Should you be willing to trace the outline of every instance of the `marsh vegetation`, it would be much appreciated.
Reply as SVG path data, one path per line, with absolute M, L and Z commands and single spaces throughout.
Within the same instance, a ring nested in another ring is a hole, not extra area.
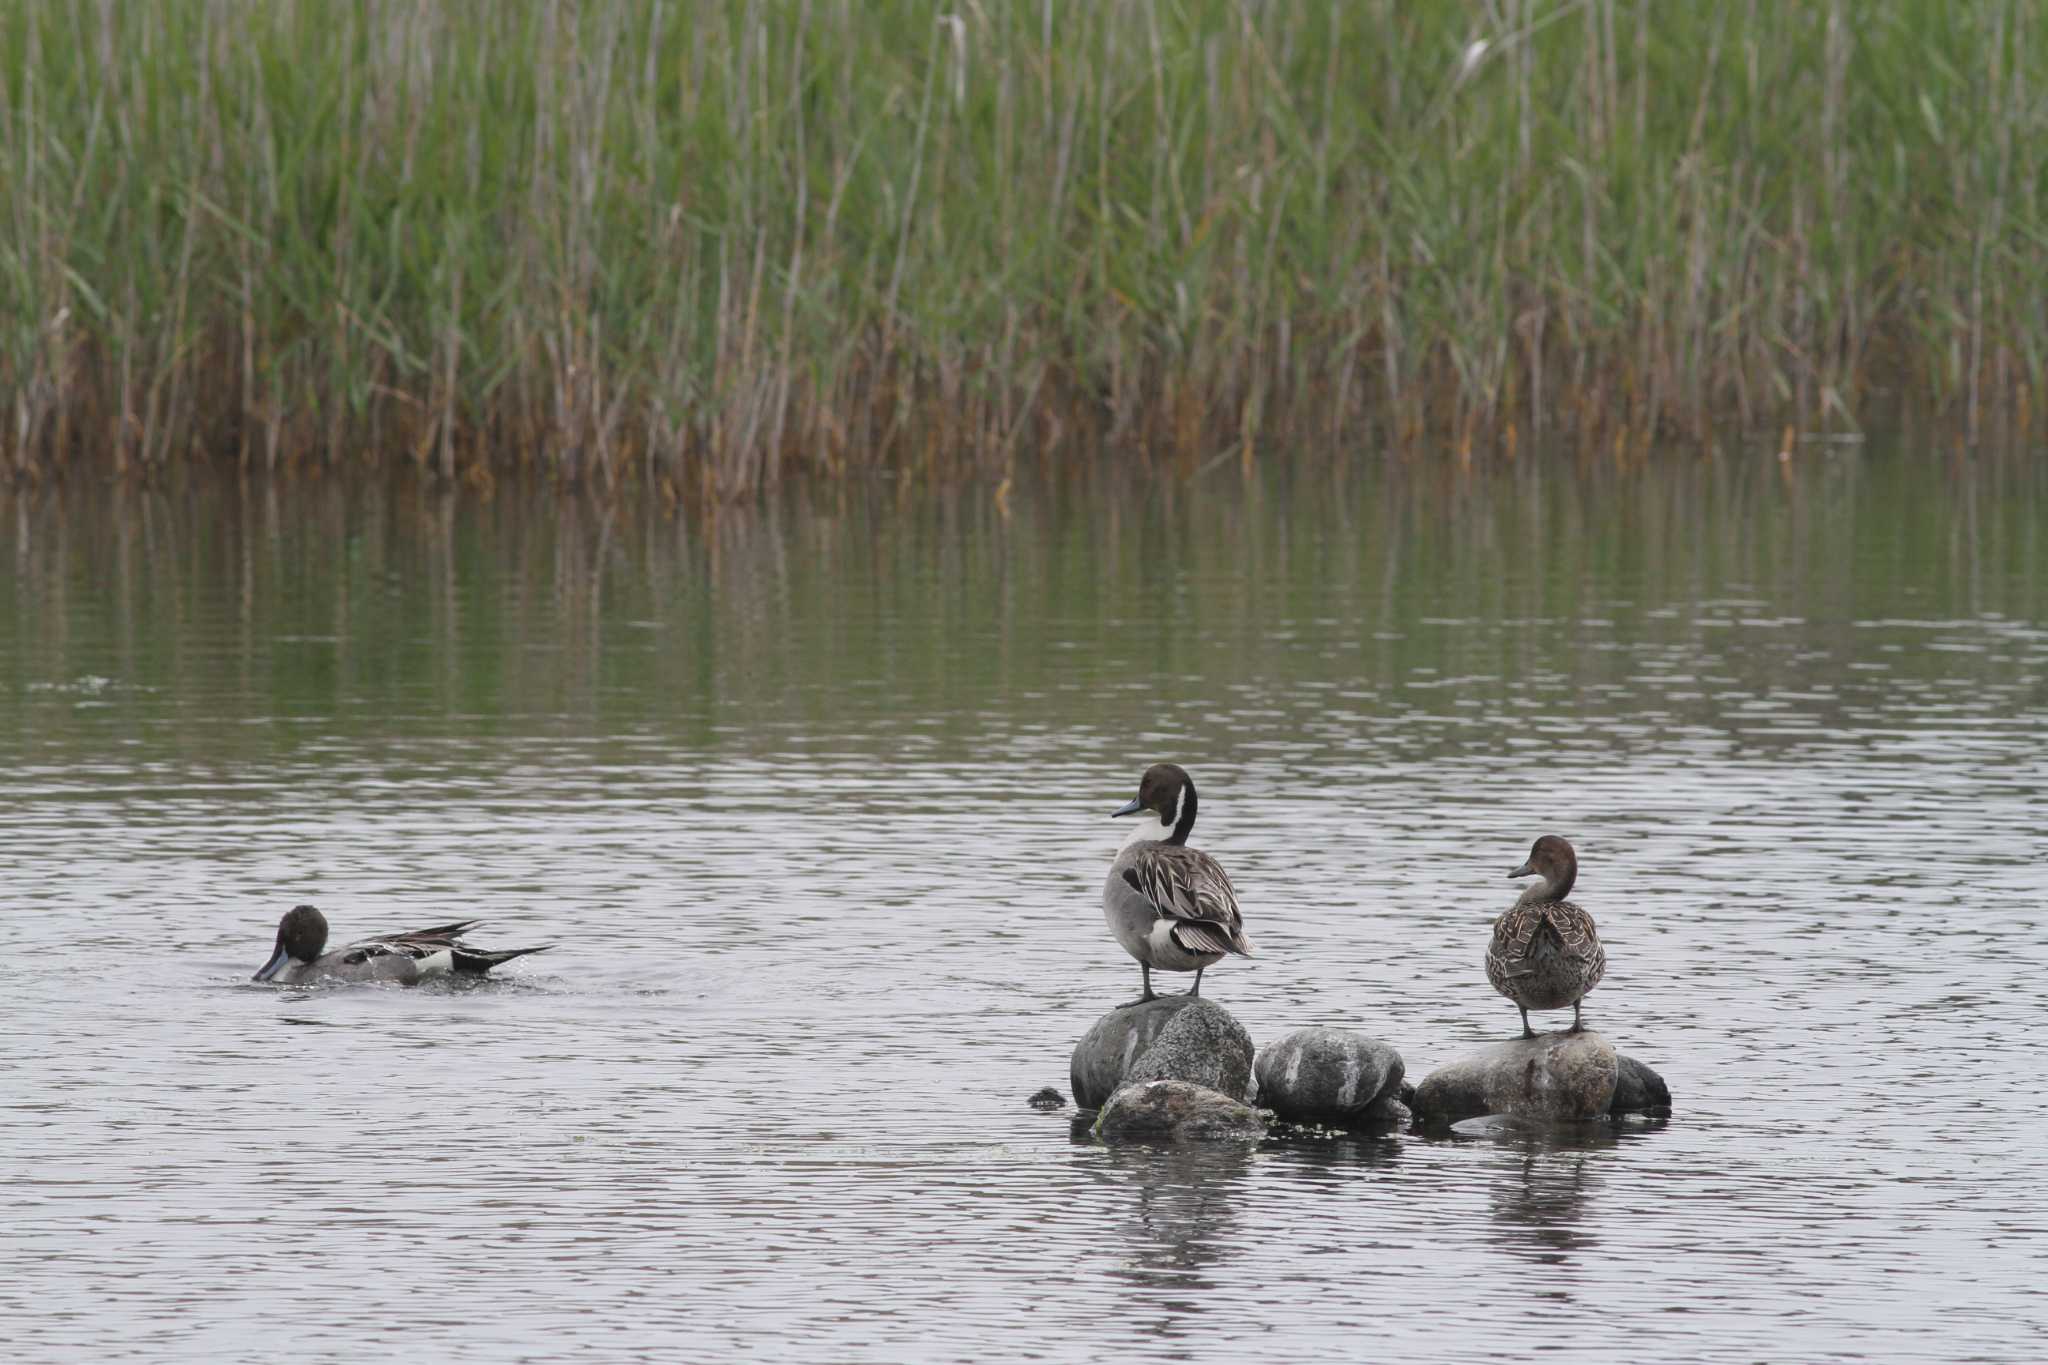
M 1169 3 L 446 3 L 50 0 L 0 12 L 0 451 L 19 478 L 91 463 L 131 472 L 196 460 L 254 467 L 411 463 L 446 480 L 521 470 L 672 495 L 738 495 L 793 476 L 878 467 L 929 478 L 1121 453 L 1198 465 L 1374 443 L 1465 459 L 1507 459 L 1538 441 L 1621 459 L 1728 438 L 1853 429 L 1896 408 L 1936 414 L 1966 435 L 2030 427 L 2048 336 L 2041 203 L 2044 25 L 2017 0 L 1671 4 L 1530 0 L 1484 5 Z

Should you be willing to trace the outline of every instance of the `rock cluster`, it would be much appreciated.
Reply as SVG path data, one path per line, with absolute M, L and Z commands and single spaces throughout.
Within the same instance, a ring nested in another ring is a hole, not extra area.
M 1222 1006 L 1180 994 L 1108 1012 L 1077 1043 L 1070 1062 L 1071 1091 L 1077 1107 L 1099 1110 L 1119 1087 L 1130 1082 L 1159 1079 L 1187 1080 L 1235 1099 L 1249 1099 L 1254 1046 L 1242 1026 Z
M 1171 996 L 1104 1014 L 1073 1050 L 1070 1066 L 1073 1100 L 1082 1111 L 1098 1111 L 1092 1130 L 1098 1137 L 1183 1139 L 1258 1136 L 1273 1117 L 1294 1124 L 1361 1129 L 1404 1127 L 1413 1119 L 1434 1130 L 1490 1114 L 1533 1127 L 1635 1112 L 1668 1113 L 1672 1097 L 1663 1079 L 1647 1066 L 1618 1052 L 1597 1032 L 1551 1033 L 1488 1046 L 1434 1071 L 1417 1086 L 1406 1085 L 1402 1056 L 1386 1043 L 1349 1030 L 1326 1027 L 1302 1028 L 1257 1054 L 1245 1029 L 1222 1007 L 1194 997 Z M 1033 1099 L 1049 1104 L 1056 1091 Z
M 1243 1103 L 1251 1098 L 1254 1046 L 1243 1028 L 1224 1008 L 1195 997 L 1173 996 L 1111 1011 L 1096 1022 L 1075 1046 L 1070 1063 L 1071 1088 L 1077 1107 L 1100 1110 L 1094 1131 L 1104 1138 L 1192 1138 L 1254 1136 L 1263 1132 L 1267 1116 Z

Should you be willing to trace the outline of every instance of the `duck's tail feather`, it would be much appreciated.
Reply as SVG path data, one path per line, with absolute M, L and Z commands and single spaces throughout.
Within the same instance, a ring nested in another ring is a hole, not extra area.
M 1175 924 L 1172 933 L 1176 941 L 1187 951 L 1197 953 L 1211 952 L 1250 957 L 1252 953 L 1252 946 L 1248 938 L 1240 931 L 1233 931 L 1225 926 L 1205 921 L 1184 921 Z
M 549 950 L 556 945 L 550 944 L 507 950 L 480 950 L 457 944 L 453 950 L 453 970 L 459 974 L 483 975 L 496 966 L 525 955 Z

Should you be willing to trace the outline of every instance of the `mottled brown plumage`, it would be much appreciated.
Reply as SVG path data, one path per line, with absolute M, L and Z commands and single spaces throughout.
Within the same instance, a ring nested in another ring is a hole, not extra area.
M 1527 1011 L 1573 1007 L 1575 1032 L 1582 1028 L 1580 1001 L 1601 981 L 1606 963 L 1594 920 L 1583 908 L 1564 899 L 1576 880 L 1576 856 L 1570 844 L 1559 836 L 1547 835 L 1535 841 L 1529 860 L 1509 875 L 1540 877 L 1497 922 L 1483 962 L 1490 984 L 1520 1008 L 1525 1038 L 1533 1036 Z

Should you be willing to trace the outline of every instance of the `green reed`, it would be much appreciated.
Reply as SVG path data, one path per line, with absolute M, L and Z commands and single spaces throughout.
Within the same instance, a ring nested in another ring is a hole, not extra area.
M 45 0 L 0 11 L 0 453 L 26 476 L 89 460 L 142 471 L 187 459 L 349 465 L 403 460 L 450 479 L 532 467 L 563 478 L 731 496 L 800 472 L 1003 473 L 1019 458 L 1215 459 L 1377 440 L 1510 454 L 1532 438 L 1634 457 L 1662 438 L 1848 427 L 1895 406 L 2026 429 L 2048 359 L 2041 174 L 2048 25 L 2020 1 L 1498 0 L 1491 4 L 842 0 L 588 0 Z

